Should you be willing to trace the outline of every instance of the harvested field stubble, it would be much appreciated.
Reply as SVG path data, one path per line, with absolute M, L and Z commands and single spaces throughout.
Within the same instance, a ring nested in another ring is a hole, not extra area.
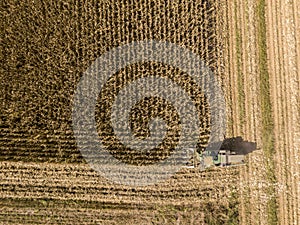
M 228 1 L 227 8 L 228 28 L 229 32 L 227 44 L 228 53 L 227 61 L 229 66 L 226 71 L 226 88 L 228 107 L 231 125 L 228 129 L 235 136 L 244 135 L 247 140 L 255 141 L 262 150 L 249 156 L 247 167 L 241 169 L 241 182 L 239 187 L 241 191 L 240 220 L 241 224 L 298 224 L 300 219 L 299 196 L 299 155 L 299 144 L 296 137 L 299 132 L 299 72 L 299 24 L 300 18 L 298 10 L 298 1 L 272 1 L 256 0 L 240 1 Z
M 3 161 L 0 165 L 1 171 L 1 189 L 0 196 L 2 209 L 0 219 L 5 221 L 8 217 L 12 220 L 19 221 L 23 219 L 28 223 L 28 219 L 41 222 L 47 218 L 53 222 L 60 218 L 62 222 L 69 219 L 70 223 L 75 221 L 79 216 L 74 212 L 78 210 L 84 213 L 90 213 L 84 218 L 79 218 L 80 221 L 96 220 L 94 221 L 108 223 L 113 221 L 118 223 L 127 210 L 128 215 L 122 218 L 129 221 L 136 221 L 140 217 L 146 217 L 150 222 L 166 220 L 175 222 L 181 218 L 182 222 L 189 222 L 193 219 L 201 223 L 206 220 L 229 221 L 235 212 L 228 206 L 237 204 L 234 197 L 237 174 L 237 168 L 218 170 L 213 170 L 203 173 L 196 170 L 192 171 L 182 170 L 171 179 L 163 183 L 145 187 L 133 187 L 117 185 L 113 185 L 90 169 L 88 165 L 78 164 L 27 163 Z M 25 217 L 31 211 L 30 218 Z M 218 180 L 212 178 L 221 176 Z M 109 212 L 112 216 L 107 216 Z M 218 214 L 218 219 L 214 218 Z M 135 217 L 136 212 L 139 216 Z M 227 201 L 231 198 L 231 202 Z

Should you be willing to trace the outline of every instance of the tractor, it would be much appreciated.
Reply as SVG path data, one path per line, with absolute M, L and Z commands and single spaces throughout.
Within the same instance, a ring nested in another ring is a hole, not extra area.
M 257 149 L 255 142 L 251 142 L 245 141 L 240 137 L 234 138 L 228 138 L 223 141 L 222 145 L 220 150 L 219 150 L 217 155 L 213 155 L 212 152 L 206 150 L 202 151 L 193 150 L 189 150 L 190 156 L 191 154 L 190 160 L 186 166 L 186 168 L 199 168 L 201 171 L 214 166 L 221 167 L 236 166 L 245 164 L 245 156 L 250 153 Z

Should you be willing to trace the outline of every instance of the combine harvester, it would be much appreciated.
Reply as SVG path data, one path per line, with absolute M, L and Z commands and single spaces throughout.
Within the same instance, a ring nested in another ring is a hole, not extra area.
M 204 170 L 208 168 L 215 167 L 220 167 L 237 166 L 245 164 L 245 156 L 253 151 L 257 150 L 256 143 L 252 142 L 243 141 L 242 137 L 233 138 L 225 139 L 217 155 L 213 156 L 210 151 L 204 151 L 200 153 L 196 151 L 188 153 L 192 154 L 191 159 L 188 164 L 184 168 L 199 168 L 200 170 Z

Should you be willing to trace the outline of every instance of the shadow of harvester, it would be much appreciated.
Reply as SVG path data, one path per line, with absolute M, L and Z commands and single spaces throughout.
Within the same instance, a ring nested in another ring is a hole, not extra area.
M 257 146 L 256 142 L 252 142 L 244 141 L 242 137 L 238 136 L 239 137 L 225 138 L 221 146 L 221 150 L 229 150 L 234 152 L 237 154 L 242 155 L 246 155 L 256 150 L 257 150 Z

